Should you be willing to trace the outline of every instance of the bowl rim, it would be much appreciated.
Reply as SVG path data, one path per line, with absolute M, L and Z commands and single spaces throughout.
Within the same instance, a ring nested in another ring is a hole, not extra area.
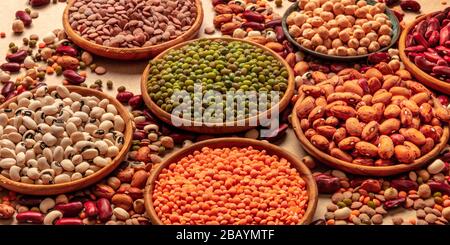
M 76 37 L 74 41 L 76 41 L 89 46 L 93 49 L 98 50 L 104 50 L 107 52 L 120 54 L 131 53 L 142 53 L 149 52 L 154 50 L 167 48 L 179 43 L 185 40 L 190 38 L 193 34 L 193 32 L 197 32 L 200 28 L 202 24 L 203 20 L 204 13 L 201 0 L 192 0 L 197 8 L 197 15 L 195 20 L 189 29 L 176 38 L 165 42 L 150 46 L 145 47 L 125 48 L 112 47 L 101 45 L 89 40 L 84 38 L 74 30 L 71 26 L 69 22 L 69 10 L 77 0 L 69 0 L 64 10 L 63 15 L 63 26 L 66 32 L 69 37 Z
M 282 28 L 284 33 L 286 37 L 289 41 L 291 43 L 297 47 L 301 50 L 310 54 L 317 57 L 329 60 L 344 61 L 352 61 L 364 59 L 369 57 L 369 55 L 376 53 L 385 52 L 395 44 L 399 38 L 401 30 L 399 20 L 395 15 L 390 9 L 386 7 L 385 13 L 393 23 L 394 29 L 393 27 L 393 32 L 391 42 L 388 46 L 382 48 L 374 52 L 363 55 L 349 56 L 343 56 L 331 55 L 320 53 L 310 49 L 305 48 L 294 39 L 289 33 L 289 28 L 286 21 L 288 16 L 294 11 L 298 10 L 298 2 L 293 3 L 286 11 L 283 16 L 282 21 Z M 377 3 L 377 2 L 370 0 L 366 0 L 369 5 L 373 5 Z
M 390 176 L 402 173 L 416 169 L 428 163 L 444 149 L 449 139 L 449 126 L 447 125 L 443 126 L 443 134 L 440 139 L 440 142 L 428 153 L 415 160 L 412 164 L 403 164 L 403 163 L 390 166 L 369 166 L 359 165 L 344 161 L 334 157 L 316 148 L 306 137 L 300 125 L 300 120 L 297 115 L 296 110 L 297 108 L 306 96 L 302 95 L 299 98 L 294 107 L 292 114 L 292 122 L 293 128 L 298 139 L 302 145 L 303 149 L 326 165 L 342 170 L 349 173 L 368 176 Z
M 316 210 L 318 201 L 318 189 L 313 175 L 309 169 L 300 159 L 284 149 L 280 147 L 267 142 L 252 139 L 242 138 L 230 138 L 219 138 L 202 141 L 181 149 L 172 154 L 154 169 L 152 171 L 146 183 L 146 186 L 144 192 L 144 201 L 147 214 L 151 220 L 152 224 L 163 225 L 154 208 L 153 203 L 153 191 L 158 177 L 161 171 L 169 166 L 169 165 L 178 161 L 182 158 L 204 147 L 208 147 L 213 149 L 227 147 L 246 147 L 250 146 L 260 150 L 266 150 L 267 153 L 271 155 L 276 155 L 289 161 L 292 167 L 296 169 L 303 180 L 305 181 L 308 194 L 308 204 L 304 216 L 299 222 L 299 224 L 309 224 L 312 220 Z
M 402 32 L 399 41 L 399 55 L 407 70 L 411 72 L 414 76 L 422 82 L 434 89 L 439 91 L 448 95 L 450 94 L 450 84 L 435 77 L 434 77 L 417 67 L 414 62 L 412 62 L 406 54 L 405 50 L 406 48 L 406 39 L 408 35 L 415 26 L 421 21 L 437 13 L 442 11 L 436 11 L 431 13 L 425 14 L 416 19 L 406 26 L 406 27 Z
M 119 166 L 126 156 L 131 145 L 132 141 L 132 136 L 134 129 L 130 114 L 122 104 L 113 97 L 105 93 L 92 89 L 82 87 L 78 86 L 68 85 L 65 87 L 71 92 L 75 92 L 85 96 L 94 96 L 100 99 L 108 99 L 115 107 L 125 123 L 124 139 L 124 143 L 117 156 L 113 159 L 111 163 L 91 175 L 82 178 L 78 180 L 58 184 L 42 185 L 31 184 L 14 181 L 0 174 L 0 186 L 1 186 L 9 190 L 15 191 L 22 194 L 37 195 L 53 195 L 71 192 L 84 188 L 99 181 L 111 173 Z M 17 101 L 18 95 L 0 105 L 0 109 L 4 109 L 11 103 Z M 48 92 L 56 90 L 56 87 L 63 85 L 48 86 Z M 37 89 L 29 91 L 34 94 Z
M 209 37 L 207 38 L 202 38 L 190 40 L 176 45 L 168 49 L 156 56 L 153 60 L 160 59 L 171 51 L 177 49 L 181 48 L 194 42 L 205 40 L 220 40 L 228 42 L 232 42 L 236 41 L 250 44 L 263 50 L 270 53 L 274 57 L 286 68 L 289 74 L 288 81 L 288 86 L 284 95 L 275 106 L 278 106 L 280 113 L 289 105 L 290 101 L 294 94 L 295 86 L 295 76 L 294 72 L 287 62 L 279 54 L 268 48 L 257 43 L 246 40 L 227 37 Z M 215 123 L 209 123 L 201 122 L 201 126 L 195 126 L 196 121 L 182 118 L 176 117 L 175 118 L 184 124 L 194 125 L 194 126 L 180 126 L 179 128 L 194 132 L 203 133 L 205 128 L 216 129 L 215 131 L 211 131 L 212 134 L 221 134 L 225 131 L 219 129 L 228 129 L 227 132 L 232 133 L 240 132 L 257 126 L 247 126 L 251 120 L 257 120 L 259 125 L 259 117 L 266 117 L 271 114 L 273 106 L 271 108 L 254 116 L 239 120 L 233 121 L 231 126 L 231 122 Z M 149 62 L 142 74 L 141 79 L 141 93 L 145 103 L 150 110 L 160 119 L 168 124 L 173 125 L 171 120 L 173 116 L 160 108 L 151 98 L 148 93 L 147 86 L 147 82 L 151 66 Z M 244 126 L 239 126 L 243 124 Z

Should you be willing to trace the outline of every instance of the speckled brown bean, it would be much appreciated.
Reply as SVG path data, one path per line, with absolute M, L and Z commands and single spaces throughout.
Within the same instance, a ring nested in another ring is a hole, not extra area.
M 310 140 L 313 145 L 319 149 L 323 151 L 327 151 L 329 147 L 329 143 L 328 139 L 321 135 L 314 135 Z
M 418 130 L 414 128 L 410 128 L 408 129 L 407 129 L 401 133 L 405 138 L 406 140 L 411 142 L 419 146 L 425 144 L 426 137 Z
M 392 140 L 389 136 L 383 135 L 379 137 L 379 143 L 378 154 L 380 158 L 385 159 L 390 159 L 394 154 L 394 144 Z
M 353 117 L 349 118 L 348 118 L 345 123 L 345 127 L 349 135 L 352 136 L 360 137 L 363 130 L 363 127 L 357 118 Z
M 394 119 L 392 118 L 384 121 L 379 127 L 380 134 L 384 135 L 388 135 L 399 130 L 400 128 L 400 122 L 398 119 Z
M 361 141 L 358 137 L 347 137 L 339 142 L 338 145 L 339 149 L 343 150 L 344 151 L 352 150 L 354 149 L 356 144 Z
M 411 149 L 410 147 L 403 145 L 398 145 L 394 147 L 395 155 L 395 156 L 399 162 L 408 164 L 414 162 L 415 158 L 416 160 L 416 156 L 415 154 Z
M 378 136 L 379 130 L 379 125 L 376 121 L 372 121 L 365 125 L 362 131 L 361 138 L 366 141 L 370 141 L 376 137 Z
M 341 160 L 348 162 L 352 162 L 353 159 L 351 155 L 343 151 L 338 148 L 334 148 L 330 150 L 330 155 Z
M 368 157 L 376 157 L 378 154 L 378 147 L 368 142 L 361 141 L 361 142 L 356 143 L 355 148 L 361 156 L 362 155 Z

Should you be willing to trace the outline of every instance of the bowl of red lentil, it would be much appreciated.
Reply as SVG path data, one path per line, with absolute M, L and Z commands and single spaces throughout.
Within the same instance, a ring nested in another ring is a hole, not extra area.
M 192 225 L 296 225 L 309 224 L 314 216 L 318 200 L 318 192 L 316 184 L 310 170 L 301 162 L 299 158 L 280 148 L 267 142 L 240 138 L 220 138 L 203 141 L 184 148 L 171 155 L 164 162 L 154 169 L 147 182 L 144 194 L 146 211 L 153 224 L 164 225 L 177 225 L 181 224 Z

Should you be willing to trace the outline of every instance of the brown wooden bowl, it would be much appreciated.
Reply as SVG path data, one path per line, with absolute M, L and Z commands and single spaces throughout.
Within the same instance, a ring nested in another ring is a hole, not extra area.
M 406 69 L 418 80 L 424 84 L 436 90 L 446 94 L 450 96 L 450 83 L 441 80 L 430 75 L 416 66 L 414 62 L 409 59 L 405 52 L 406 44 L 406 39 L 409 32 L 422 20 L 436 13 L 429 13 L 431 14 L 424 15 L 417 19 L 412 23 L 407 26 L 403 31 L 400 37 L 399 42 L 399 54 L 401 59 L 404 64 Z
M 268 154 L 275 155 L 288 160 L 297 170 L 306 183 L 308 194 L 308 205 L 305 214 L 298 224 L 309 224 L 312 220 L 317 206 L 318 198 L 318 190 L 314 179 L 309 169 L 296 157 L 284 149 L 267 142 L 243 138 L 222 138 L 203 141 L 181 149 L 170 156 L 155 169 L 152 172 L 146 184 L 144 195 L 145 206 L 147 214 L 151 220 L 152 224 L 161 225 L 163 224 L 156 212 L 153 205 L 152 194 L 157 180 L 161 171 L 172 163 L 176 163 L 181 159 L 197 150 L 200 150 L 204 147 L 216 148 L 231 147 L 246 147 L 251 146 L 259 150 L 266 150 Z
M 103 99 L 108 99 L 117 109 L 120 116 L 124 119 L 125 125 L 124 139 L 125 141 L 123 146 L 118 155 L 112 160 L 111 164 L 108 165 L 91 175 L 78 180 L 60 184 L 42 185 L 37 185 L 18 182 L 12 180 L 0 174 L 0 186 L 19 193 L 31 195 L 54 195 L 71 192 L 87 187 L 107 177 L 112 171 L 116 169 L 125 158 L 132 143 L 133 125 L 131 117 L 127 109 L 118 101 L 113 97 L 99 91 L 78 86 L 65 86 L 72 92 L 76 92 L 85 96 L 94 96 Z M 0 109 L 6 108 L 12 102 L 16 101 L 18 97 L 14 97 L 1 105 Z M 50 86 L 49 91 L 55 90 L 57 86 Z
M 184 126 L 185 124 L 193 125 L 195 121 L 182 119 L 177 116 L 177 120 L 183 122 L 183 126 L 178 127 L 179 128 L 188 131 L 205 134 L 224 134 L 242 132 L 255 127 L 256 126 L 248 126 L 250 121 L 255 119 L 259 122 L 258 118 L 262 116 L 271 115 L 271 109 L 259 114 L 252 118 L 247 118 L 240 121 L 235 121 L 233 126 L 229 125 L 225 125 L 222 123 L 206 123 L 202 122 L 200 126 Z M 280 62 L 286 67 L 288 72 L 289 72 L 288 85 L 286 92 L 277 105 L 280 113 L 289 105 L 291 99 L 294 94 L 295 86 L 295 77 L 293 71 L 284 59 L 275 52 L 266 47 L 256 43 L 245 40 L 232 38 L 219 37 L 215 38 L 205 38 L 211 40 L 238 41 L 251 44 L 270 53 Z M 147 90 L 147 81 L 149 72 L 152 66 L 149 64 L 144 71 L 141 77 L 141 91 L 144 101 L 147 106 L 159 119 L 168 124 L 173 125 L 171 115 L 167 112 L 161 109 L 150 97 Z M 173 49 L 178 49 L 193 42 L 200 40 L 201 39 L 196 39 L 179 44 L 165 51 L 154 58 L 155 59 L 160 59 Z M 237 126 L 239 125 L 246 125 L 244 126 Z
M 443 134 L 438 145 L 436 145 L 433 150 L 416 160 L 410 164 L 399 164 L 391 166 L 368 166 L 358 165 L 338 159 L 316 148 L 306 137 L 300 125 L 300 121 L 296 113 L 296 109 L 303 99 L 301 96 L 294 107 L 292 115 L 292 124 L 297 137 L 301 143 L 305 151 L 321 162 L 333 168 L 339 169 L 346 172 L 359 175 L 374 176 L 390 176 L 414 170 L 419 168 L 435 158 L 445 147 L 449 138 L 449 127 L 447 126 L 443 127 Z
M 65 8 L 63 16 L 63 26 L 69 38 L 76 44 L 83 49 L 88 51 L 94 54 L 108 58 L 120 60 L 138 60 L 145 59 L 156 56 L 161 52 L 177 44 L 193 38 L 197 35 L 202 25 L 204 14 L 201 1 L 199 0 L 195 0 L 195 4 L 197 8 L 197 17 L 191 28 L 175 39 L 162 43 L 148 47 L 130 48 L 121 48 L 109 47 L 97 44 L 82 37 L 72 28 L 69 22 L 69 10 L 76 0 L 70 0 Z

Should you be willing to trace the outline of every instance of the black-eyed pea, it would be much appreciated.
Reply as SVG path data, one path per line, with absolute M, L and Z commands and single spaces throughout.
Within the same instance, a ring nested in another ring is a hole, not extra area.
M 389 136 L 383 135 L 381 135 L 379 139 L 378 152 L 379 157 L 383 159 L 390 159 L 394 154 L 394 144 L 392 140 Z
M 330 155 L 338 159 L 348 162 L 352 162 L 353 159 L 351 155 L 343 151 L 338 148 L 334 148 L 330 150 Z
M 329 145 L 330 143 L 327 138 L 321 135 L 317 134 L 313 136 L 312 136 L 310 140 L 313 145 L 319 149 L 323 151 L 327 151 L 329 149 Z

